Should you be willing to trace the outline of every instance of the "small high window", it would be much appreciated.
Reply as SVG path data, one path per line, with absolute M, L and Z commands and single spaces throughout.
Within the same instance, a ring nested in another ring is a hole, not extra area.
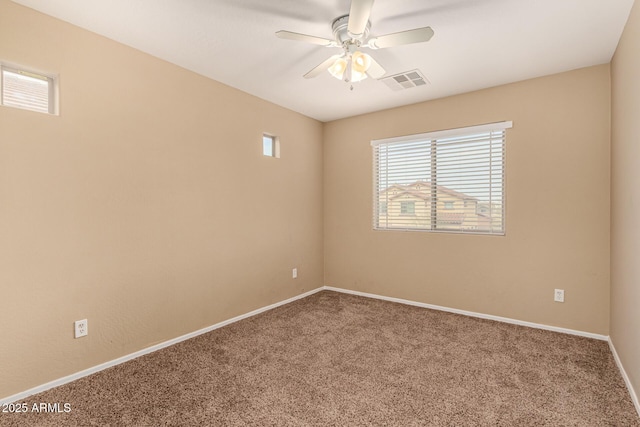
M 42 74 L 36 73 L 21 69 L 13 68 L 1 65 L 0 88 L 0 105 L 30 110 L 43 113 L 56 114 L 55 89 L 55 82 L 53 78 Z
M 263 134 L 263 155 L 269 157 L 273 157 L 280 158 L 280 152 L 279 141 L 277 137 L 272 135 L 267 134 Z

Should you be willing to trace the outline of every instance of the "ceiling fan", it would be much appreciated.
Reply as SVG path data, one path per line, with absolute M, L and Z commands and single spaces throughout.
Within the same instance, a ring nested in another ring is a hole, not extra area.
M 281 30 L 275 33 L 279 38 L 305 42 L 328 47 L 342 47 L 343 53 L 332 56 L 305 74 L 304 78 L 313 78 L 328 70 L 335 78 L 349 82 L 357 82 L 364 79 L 368 76 L 375 79 L 381 78 L 386 72 L 384 68 L 369 55 L 361 51 L 362 48 L 379 49 L 409 44 L 429 41 L 435 33 L 429 26 L 376 37 L 369 38 L 371 24 L 369 19 L 374 0 L 352 0 L 349 14 L 336 18 L 332 24 L 334 40 Z

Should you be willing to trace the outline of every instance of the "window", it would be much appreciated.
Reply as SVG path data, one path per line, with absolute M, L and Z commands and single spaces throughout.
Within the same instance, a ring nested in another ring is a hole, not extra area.
M 384 201 L 380 203 L 379 204 L 379 214 L 387 214 L 388 205 L 386 201 L 385 203 Z
M 415 202 L 407 201 L 402 201 L 401 204 L 401 214 L 404 215 L 415 215 Z
M 0 66 L 1 73 L 0 82 L 1 92 L 0 101 L 0 105 L 25 109 L 38 112 L 55 114 L 55 95 L 54 79 L 44 75 L 23 70 Z
M 437 232 L 492 234 L 504 235 L 505 231 L 505 150 L 506 130 L 512 127 L 511 121 L 492 124 L 372 141 L 374 164 L 374 230 L 415 230 Z M 380 209 L 399 197 L 423 200 L 417 212 L 415 201 L 400 201 L 400 209 Z
M 279 142 L 278 137 L 266 134 L 263 134 L 263 155 L 269 157 L 273 157 L 280 158 Z

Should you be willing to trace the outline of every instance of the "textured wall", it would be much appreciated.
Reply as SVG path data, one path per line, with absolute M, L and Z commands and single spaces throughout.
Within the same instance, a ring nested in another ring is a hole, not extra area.
M 109 40 L 4 0 L 0 0 L 0 60 L 60 75 L 60 116 L 51 116 L 0 106 L 0 326 L 0 398 L 4 397 L 321 286 L 323 274 L 322 245 L 322 124 Z M 262 131 L 281 136 L 281 159 L 262 157 Z M 73 340 L 73 320 L 88 318 L 90 336 Z M 291 268 L 299 267 L 299 279 L 291 279 Z
M 638 307 L 640 303 L 640 225 L 637 221 L 640 217 L 640 26 L 640 5 L 636 1 L 612 62 L 612 172 L 611 195 L 612 200 L 611 213 L 611 339 L 623 364 L 636 393 L 640 393 L 640 311 Z
M 609 330 L 609 206 L 610 91 L 609 65 L 603 65 L 328 123 L 324 135 L 325 281 L 327 285 L 607 335 Z M 506 237 L 381 231 L 372 231 L 372 152 L 370 140 L 494 122 L 512 119 L 514 128 L 507 131 L 506 186 Z M 554 303 L 553 288 L 566 289 L 565 303 Z

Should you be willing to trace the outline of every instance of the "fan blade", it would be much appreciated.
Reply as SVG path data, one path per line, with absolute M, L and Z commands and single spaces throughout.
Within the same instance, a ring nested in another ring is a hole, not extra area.
M 329 58 L 320 64 L 304 75 L 304 78 L 313 78 L 319 75 L 323 72 L 330 68 L 336 60 L 343 55 L 334 55 Z
M 350 10 L 348 22 L 348 32 L 354 36 L 359 36 L 363 34 L 369 20 L 374 0 L 352 0 Z
M 434 36 L 434 31 L 429 27 L 420 28 L 396 33 L 386 35 L 370 39 L 368 43 L 369 47 L 374 49 L 381 48 L 395 47 L 396 46 L 409 44 L 429 41 Z
M 384 68 L 376 61 L 369 55 L 369 60 L 370 62 L 369 67 L 366 72 L 367 75 L 374 79 L 379 79 L 384 76 L 386 72 Z
M 314 44 L 330 47 L 337 46 L 334 40 L 327 39 L 308 35 L 292 32 L 282 30 L 275 33 L 277 37 L 284 39 L 292 40 L 297 41 L 301 41 Z

